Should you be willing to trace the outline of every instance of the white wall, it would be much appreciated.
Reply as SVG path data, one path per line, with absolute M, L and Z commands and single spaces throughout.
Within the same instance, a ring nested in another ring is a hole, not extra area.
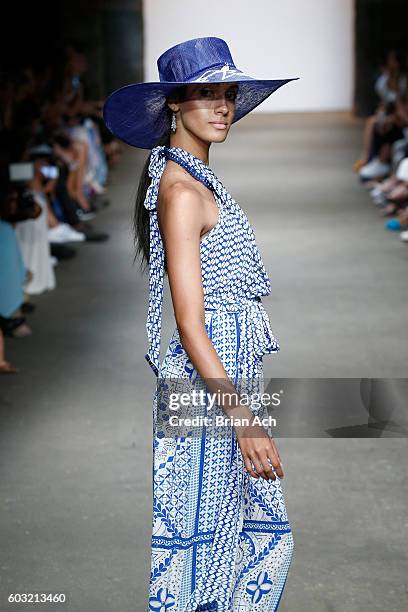
M 265 101 L 254 112 L 350 110 L 352 106 L 354 41 L 353 34 L 354 0 L 234 0 L 144 0 L 145 81 L 158 80 L 157 59 L 167 48 L 188 39 L 204 36 L 218 36 L 227 42 L 237 67 L 252 76 L 262 78 L 279 78 L 300 77 L 299 80 L 284 86 Z

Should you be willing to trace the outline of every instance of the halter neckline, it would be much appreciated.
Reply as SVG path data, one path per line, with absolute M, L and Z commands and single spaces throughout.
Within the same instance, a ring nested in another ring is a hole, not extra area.
M 214 180 L 218 180 L 211 168 L 202 160 L 190 152 L 180 147 L 169 147 L 165 146 L 164 151 L 165 157 L 177 163 L 190 173 L 195 178 L 204 184 L 209 189 L 214 190 Z M 213 181 L 209 180 L 211 178 Z

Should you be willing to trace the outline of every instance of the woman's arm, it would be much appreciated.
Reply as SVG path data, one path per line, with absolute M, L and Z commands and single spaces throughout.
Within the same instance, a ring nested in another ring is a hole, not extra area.
M 159 190 L 158 211 L 159 225 L 165 249 L 169 282 L 176 322 L 182 344 L 196 370 L 204 381 L 210 393 L 225 393 L 227 398 L 239 397 L 205 329 L 204 295 L 202 283 L 200 251 L 200 235 L 205 226 L 205 216 L 204 202 L 198 190 L 182 181 L 177 181 L 167 188 L 162 196 Z M 283 477 L 278 452 L 271 439 L 260 424 L 240 427 L 235 427 L 246 467 L 253 477 L 260 475 L 267 479 L 275 477 L 267 461 L 269 456 L 279 476 Z M 226 400 L 221 405 L 227 416 L 252 419 L 253 415 L 247 405 Z M 259 466 L 258 475 L 253 471 L 250 461 Z
M 204 206 L 201 195 L 194 189 L 181 183 L 175 183 L 167 189 L 163 201 L 159 198 L 158 210 L 159 214 L 159 222 L 165 248 L 169 282 L 176 322 L 182 343 L 194 366 L 202 378 L 217 379 L 228 379 L 227 373 L 216 352 L 214 347 L 205 330 L 204 299 L 201 272 L 200 249 L 200 235 L 205 225 L 204 214 Z

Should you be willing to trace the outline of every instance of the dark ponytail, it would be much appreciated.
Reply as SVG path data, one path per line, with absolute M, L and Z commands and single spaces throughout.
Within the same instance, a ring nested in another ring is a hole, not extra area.
M 149 219 L 150 213 L 144 206 L 147 190 L 151 182 L 151 179 L 148 173 L 148 169 L 151 155 L 149 154 L 144 165 L 142 170 L 135 202 L 133 221 L 135 254 L 134 262 L 139 255 L 141 259 L 140 264 L 141 271 L 145 272 L 149 264 L 150 244 Z M 156 146 L 163 145 L 170 146 L 170 131 L 160 139 Z
M 150 212 L 145 208 L 144 203 L 147 191 L 151 181 L 148 171 L 151 156 L 149 154 L 143 167 L 141 174 L 136 197 L 133 218 L 134 242 L 135 250 L 134 263 L 139 255 L 141 259 L 140 264 L 141 271 L 145 272 L 149 264 L 150 244 L 149 219 Z M 172 92 L 171 98 L 180 101 L 184 100 L 185 96 L 185 85 Z M 157 143 L 156 146 L 170 146 L 170 128 L 168 130 Z M 166 105 L 168 116 L 168 124 L 170 127 L 172 112 L 170 108 Z M 166 258 L 164 264 L 165 274 L 167 271 Z

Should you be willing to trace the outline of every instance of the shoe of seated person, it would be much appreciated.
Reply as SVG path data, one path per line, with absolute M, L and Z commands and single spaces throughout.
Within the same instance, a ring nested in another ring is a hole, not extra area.
M 66 236 L 65 236 L 63 231 L 61 228 L 61 223 L 56 226 L 48 229 L 48 240 L 50 243 L 59 244 L 66 242 Z
M 376 182 L 375 186 L 370 189 L 369 193 L 372 199 L 376 205 L 381 206 L 387 203 L 387 197 L 385 193 L 382 188 L 382 183 L 380 182 Z
M 408 225 L 402 225 L 401 220 L 395 217 L 393 218 L 388 220 L 385 224 L 385 228 L 394 231 L 399 231 L 403 230 L 408 229 Z
M 78 210 L 77 213 L 76 213 L 79 220 L 80 221 L 85 221 L 89 220 L 94 219 L 96 215 L 95 212 L 89 211 L 85 211 L 81 209 L 82 210 Z
M 81 242 L 85 240 L 85 236 L 64 223 L 60 223 L 55 227 L 48 229 L 48 239 L 50 243 L 55 243 L 59 244 L 67 242 Z
M 374 204 L 377 206 L 382 207 L 386 206 L 388 202 L 387 198 L 384 193 L 373 196 L 372 194 L 372 199 Z
M 12 364 L 6 360 L 3 360 L 0 364 L 0 374 L 15 374 L 19 372 L 19 369 L 17 368 Z
M 23 338 L 32 335 L 32 331 L 30 327 L 25 323 L 23 323 L 17 327 L 11 332 L 10 336 L 14 338 Z
M 408 230 L 404 230 L 400 235 L 400 239 L 404 242 L 408 243 Z
M 390 173 L 391 167 L 389 163 L 382 162 L 378 157 L 376 157 L 366 164 L 360 169 L 359 174 L 360 178 L 364 180 L 371 180 L 377 178 L 382 178 L 386 176 Z
M 5 336 L 11 336 L 14 329 L 25 323 L 26 319 L 22 316 L 12 317 L 4 317 L 0 316 L 0 327 Z
M 371 188 L 369 192 L 371 197 L 375 197 L 381 194 L 383 194 L 383 192 L 381 188 L 381 182 L 376 182 L 374 187 Z
M 2 330 L 5 337 L 16 338 L 21 338 L 32 334 L 31 328 L 27 325 L 25 317 L 13 317 L 15 318 L 8 319 L 6 327 L 2 327 Z
M 67 233 L 64 228 L 64 223 L 60 223 L 56 226 L 48 229 L 48 239 L 50 243 L 58 244 L 62 244 L 68 242 Z
M 66 235 L 67 239 L 67 241 L 72 242 L 81 242 L 85 241 L 85 235 L 81 232 L 76 230 L 71 226 L 67 224 L 63 223 L 62 226 L 62 230 L 65 235 Z

